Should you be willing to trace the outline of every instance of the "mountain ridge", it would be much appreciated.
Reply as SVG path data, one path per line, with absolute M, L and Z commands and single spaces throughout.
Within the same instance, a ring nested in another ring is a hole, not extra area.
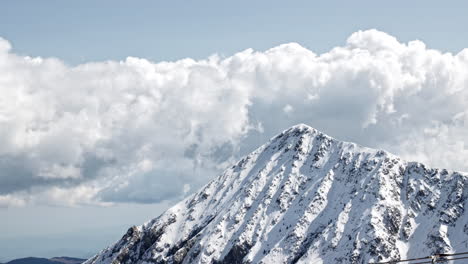
M 116 243 L 87 261 L 86 264 L 110 263 L 333 263 L 366 263 L 370 261 L 391 260 L 443 252 L 455 252 L 468 247 L 468 217 L 465 213 L 467 174 L 441 169 L 433 169 L 417 162 L 408 162 L 386 151 L 367 148 L 350 142 L 339 141 L 304 124 L 299 124 L 284 131 L 242 159 L 200 190 L 168 210 L 160 216 L 140 226 L 134 226 Z

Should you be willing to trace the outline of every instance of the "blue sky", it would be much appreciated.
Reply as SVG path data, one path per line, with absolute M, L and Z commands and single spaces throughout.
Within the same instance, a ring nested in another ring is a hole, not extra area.
M 0 1 L 0 144 L 0 257 L 0 261 L 32 255 L 50 257 L 62 254 L 78 257 L 87 257 L 120 237 L 130 225 L 143 223 L 203 185 L 242 155 L 256 148 L 277 133 L 296 123 L 306 123 L 338 138 L 389 150 L 408 159 L 418 160 L 433 165 L 468 171 L 468 151 L 465 146 L 468 120 L 468 59 L 466 26 L 468 22 L 466 1 L 292 1 L 235 1 L 29 1 Z
M 296 42 L 317 52 L 324 52 L 337 45 L 344 43 L 345 38 L 351 33 L 361 29 L 375 28 L 396 36 L 403 41 L 421 39 L 429 46 L 437 49 L 456 52 L 462 49 L 466 41 L 465 31 L 467 3 L 463 1 L 442 2 L 438 1 L 297 1 L 287 4 L 283 1 L 201 1 L 97 1 L 2 1 L 0 12 L 1 35 L 13 43 L 15 52 L 33 56 L 58 57 L 72 64 L 93 61 L 124 59 L 128 56 L 143 57 L 154 61 L 179 59 L 184 57 L 204 58 L 214 53 L 229 55 L 247 48 L 262 50 L 287 42 Z

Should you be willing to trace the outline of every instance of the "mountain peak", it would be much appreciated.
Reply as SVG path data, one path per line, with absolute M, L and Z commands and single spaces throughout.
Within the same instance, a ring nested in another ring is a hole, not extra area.
M 300 124 L 297 124 L 293 126 L 286 130 L 284 131 L 296 131 L 294 130 L 299 131 L 318 131 L 314 128 L 313 128 L 310 126 L 303 123 L 298 123 Z
M 316 135 L 314 134 L 321 135 L 322 135 L 329 137 L 320 131 L 312 127 L 302 123 L 295 125 L 283 131 L 283 132 L 273 138 L 277 138 L 287 134 L 287 135 L 291 135 L 298 136 L 302 134 L 309 134 Z
M 468 217 L 464 210 L 466 206 L 468 177 L 464 174 L 429 168 L 419 163 L 409 163 L 385 151 L 369 149 L 353 143 L 339 141 L 303 124 L 299 124 L 284 131 L 235 164 L 196 193 L 171 208 L 160 216 L 139 227 L 133 227 L 116 243 L 86 262 L 87 264 L 110 263 L 230 263 L 361 263 L 452 252 L 468 247 Z

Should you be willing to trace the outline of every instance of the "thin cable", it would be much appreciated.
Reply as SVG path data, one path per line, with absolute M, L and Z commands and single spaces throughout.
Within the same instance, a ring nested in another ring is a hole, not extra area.
M 435 263 L 441 263 L 455 260 L 468 259 L 468 257 L 461 257 L 457 258 L 443 259 L 437 259 Z M 431 261 L 425 261 L 427 262 L 423 262 L 411 263 L 412 264 L 425 264 L 434 263 Z
M 460 257 L 458 258 L 445 259 L 437 260 L 439 262 L 445 262 L 455 260 L 468 259 L 468 257 Z
M 431 259 L 431 256 L 425 256 L 427 257 L 414 258 L 412 259 L 398 260 L 384 262 L 380 262 L 370 263 L 371 264 L 388 264 L 399 263 L 412 261 L 419 260 Z
M 438 254 L 440 256 L 451 256 L 464 255 L 468 254 L 468 252 L 462 252 L 460 253 L 452 253 L 454 254 L 450 253 L 446 253 Z
M 395 260 L 391 261 L 381 262 L 375 262 L 369 264 L 389 264 L 406 262 L 418 260 L 432 259 L 432 256 L 428 256 L 426 257 L 417 258 L 407 259 Z M 454 254 L 450 253 L 435 254 L 434 256 L 445 257 L 458 256 L 462 255 L 466 255 L 468 254 L 468 250 L 467 252 L 453 253 Z M 412 263 L 410 264 L 428 263 L 432 263 L 432 261 L 428 261 L 430 262 L 426 262 Z
M 390 264 L 408 262 L 418 260 L 432 259 L 432 256 L 426 256 L 428 257 L 415 258 L 411 259 L 399 260 L 383 262 L 369 263 L 372 264 Z M 433 256 L 446 257 L 455 256 L 464 255 L 468 254 L 468 252 L 461 252 L 459 253 L 448 253 L 436 254 Z M 432 261 L 428 261 L 430 262 L 426 262 L 412 263 L 411 264 L 430 263 L 432 263 Z M 437 261 L 441 261 L 443 260 L 439 260 Z M 462 259 L 461 257 L 460 259 Z
M 432 260 L 430 261 L 423 262 L 411 263 L 412 264 L 422 264 L 433 263 Z

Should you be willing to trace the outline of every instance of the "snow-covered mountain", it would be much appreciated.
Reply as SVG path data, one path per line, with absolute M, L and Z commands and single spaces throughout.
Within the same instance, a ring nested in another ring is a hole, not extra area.
M 376 261 L 425 256 L 435 253 L 465 251 L 468 247 L 468 215 L 465 211 L 468 194 L 468 175 L 443 169 L 433 169 L 416 162 L 408 162 L 385 151 L 366 148 L 352 143 L 338 141 L 306 125 L 297 125 L 272 138 L 269 142 L 243 158 L 199 191 L 171 208 L 160 216 L 140 226 L 133 227 L 116 243 L 89 260 L 85 264 L 116 263 L 365 263 Z

